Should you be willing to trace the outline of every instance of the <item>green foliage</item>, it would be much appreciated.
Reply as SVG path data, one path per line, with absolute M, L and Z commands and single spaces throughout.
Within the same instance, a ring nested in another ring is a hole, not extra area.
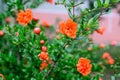
M 77 36 L 74 40 L 62 34 L 61 33 L 57 34 L 56 38 L 49 39 L 46 35 L 46 28 L 42 25 L 38 26 L 41 30 L 40 34 L 39 35 L 35 34 L 33 29 L 35 28 L 38 22 L 34 21 L 34 19 L 26 26 L 21 25 L 16 22 L 15 22 L 14 26 L 11 26 L 10 23 L 5 23 L 5 19 L 8 15 L 13 17 L 15 20 L 19 10 L 24 10 L 26 9 L 24 5 L 25 4 L 31 0 L 29 0 L 26 2 L 22 2 L 22 0 L 5 0 L 3 1 L 7 3 L 8 9 L 5 13 L 1 13 L 0 16 L 1 21 L 0 22 L 0 30 L 2 30 L 5 32 L 4 36 L 0 36 L 0 74 L 2 74 L 5 76 L 6 80 L 36 80 L 99 80 L 100 76 L 106 71 L 112 68 L 115 73 L 114 72 L 113 76 L 120 76 L 119 67 L 120 63 L 119 50 L 119 46 L 113 47 L 109 45 L 108 45 L 103 49 L 100 48 L 99 45 L 93 44 L 93 42 L 88 36 L 92 34 L 97 28 L 98 30 L 98 20 L 101 15 L 101 11 L 102 13 L 105 9 L 109 9 L 114 6 L 110 4 L 115 4 L 119 1 L 117 0 L 95 0 L 94 3 L 94 8 L 90 9 L 86 9 L 82 11 L 81 12 L 80 16 L 74 14 L 74 9 L 75 7 L 84 3 L 84 0 L 76 5 L 75 1 L 70 0 L 69 4 L 66 0 L 60 0 L 55 4 L 61 4 L 65 6 L 68 11 L 70 18 L 74 20 L 77 24 L 78 22 Z M 92 65 L 92 69 L 90 74 L 86 76 L 84 76 L 77 71 L 76 65 L 81 57 L 85 58 L 90 59 Z M 44 46 L 46 46 L 48 50 L 47 51 L 51 60 L 53 61 L 53 64 L 48 64 L 48 67 L 41 71 L 40 72 L 40 68 L 42 62 L 43 61 L 39 59 L 38 55 L 42 50 L 41 51 L 42 44 L 40 44 L 40 40 L 44 40 L 45 42 Z M 113 65 L 109 65 L 101 58 L 102 56 L 103 51 L 104 52 L 107 51 L 114 54 L 111 54 L 115 60 L 115 64 Z M 33 7 L 37 7 L 39 1 L 40 4 L 41 3 L 45 0 L 33 0 L 33 4 L 29 6 Z M 92 51 L 87 50 L 88 46 L 92 48 Z M 37 3 L 37 5 L 34 5 L 34 3 Z M 115 53 L 118 56 L 114 56 Z M 104 67 L 100 66 L 104 64 Z M 86 30 L 88 28 L 91 30 Z M 52 28 L 52 26 L 49 27 Z M 2 79 L 1 77 L 0 80 Z

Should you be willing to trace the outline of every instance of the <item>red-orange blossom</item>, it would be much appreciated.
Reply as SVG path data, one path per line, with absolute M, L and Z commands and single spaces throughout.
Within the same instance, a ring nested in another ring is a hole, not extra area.
M 78 64 L 76 65 L 77 67 L 78 72 L 82 74 L 84 76 L 88 76 L 86 75 L 90 74 L 92 66 L 92 64 L 90 64 L 90 60 L 85 58 L 81 58 L 78 60 Z
M 65 35 L 71 38 L 76 38 L 77 26 L 78 24 L 72 20 L 70 19 L 69 18 L 66 22 L 62 22 L 59 24 L 60 28 L 60 32 Z

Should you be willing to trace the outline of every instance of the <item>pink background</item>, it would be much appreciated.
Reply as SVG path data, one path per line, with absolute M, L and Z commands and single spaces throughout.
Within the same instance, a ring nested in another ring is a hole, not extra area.
M 104 34 L 102 35 L 99 34 L 95 32 L 94 33 L 91 37 L 92 37 L 95 43 L 108 43 L 112 41 L 115 41 L 120 42 L 120 17 L 116 12 L 115 10 L 112 10 L 112 12 L 108 14 L 102 15 L 101 19 L 102 18 L 100 22 L 99 21 L 99 26 L 102 27 L 106 27 L 106 30 Z M 45 9 L 47 10 L 42 9 L 44 10 L 40 9 L 34 9 L 33 12 L 33 16 L 40 19 L 40 23 L 38 25 L 42 22 L 45 21 L 49 23 L 50 25 L 54 25 L 59 26 L 57 25 L 59 21 L 64 21 L 68 19 L 69 17 L 66 11 L 61 11 L 57 10 L 55 11 L 51 9 L 52 10 L 49 10 Z

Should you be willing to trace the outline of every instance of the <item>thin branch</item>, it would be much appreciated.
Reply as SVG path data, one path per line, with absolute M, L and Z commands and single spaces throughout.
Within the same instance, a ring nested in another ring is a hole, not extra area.
M 86 0 L 83 1 L 79 3 L 74 5 L 74 7 L 78 6 L 84 3 L 85 1 Z
M 83 13 L 79 16 L 74 19 L 78 19 L 83 16 L 89 13 L 90 13 L 97 11 L 102 9 L 100 7 L 99 9 L 94 9 L 85 13 Z M 106 8 L 102 8 L 103 9 L 104 9 Z
M 98 20 L 101 21 L 101 17 L 103 12 L 102 11 L 101 9 L 100 11 L 100 15 L 98 16 Z
M 29 2 L 29 0 L 25 0 L 27 1 L 23 2 L 24 5 Z
M 75 7 L 73 4 L 73 15 L 72 13 L 73 17 L 73 21 L 74 21 L 75 11 Z M 75 5 L 75 0 L 73 0 L 73 2 Z
M 56 5 L 63 5 L 63 4 L 68 7 L 74 7 L 79 6 L 79 5 L 84 3 L 85 1 L 85 0 L 77 4 L 70 6 L 72 5 L 61 3 L 55 2 Z
M 61 54 L 62 53 L 58 53 L 57 58 L 56 56 L 57 60 L 54 61 L 54 63 L 47 73 L 44 75 L 43 80 L 44 80 L 48 77 L 47 76 L 51 74 L 51 73 L 54 69 L 56 65 L 56 64 L 60 58 Z M 68 43 L 67 41 L 63 46 L 62 49 L 66 49 L 65 48 Z
M 105 10 L 111 7 L 112 6 L 114 5 L 112 4 L 111 3 L 108 7 L 104 7 L 93 9 L 85 13 L 83 13 L 74 19 L 78 19 L 83 16 L 89 13 L 91 13 L 99 10 L 103 11 L 101 10 Z

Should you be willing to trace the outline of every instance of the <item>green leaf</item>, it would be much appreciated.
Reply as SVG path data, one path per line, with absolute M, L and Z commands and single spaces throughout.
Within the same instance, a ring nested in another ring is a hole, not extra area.
M 105 0 L 105 4 L 109 4 L 110 2 L 110 0 Z
M 101 1 L 99 0 L 97 1 L 98 7 L 101 7 L 102 5 Z
M 94 2 L 94 7 L 97 8 L 98 6 L 97 1 Z
M 100 0 L 101 4 L 103 4 L 103 0 Z
M 93 23 L 94 18 L 92 18 L 88 21 L 88 25 L 91 25 L 89 24 Z
M 109 5 L 110 1 L 111 0 L 105 0 L 104 7 L 107 7 Z

